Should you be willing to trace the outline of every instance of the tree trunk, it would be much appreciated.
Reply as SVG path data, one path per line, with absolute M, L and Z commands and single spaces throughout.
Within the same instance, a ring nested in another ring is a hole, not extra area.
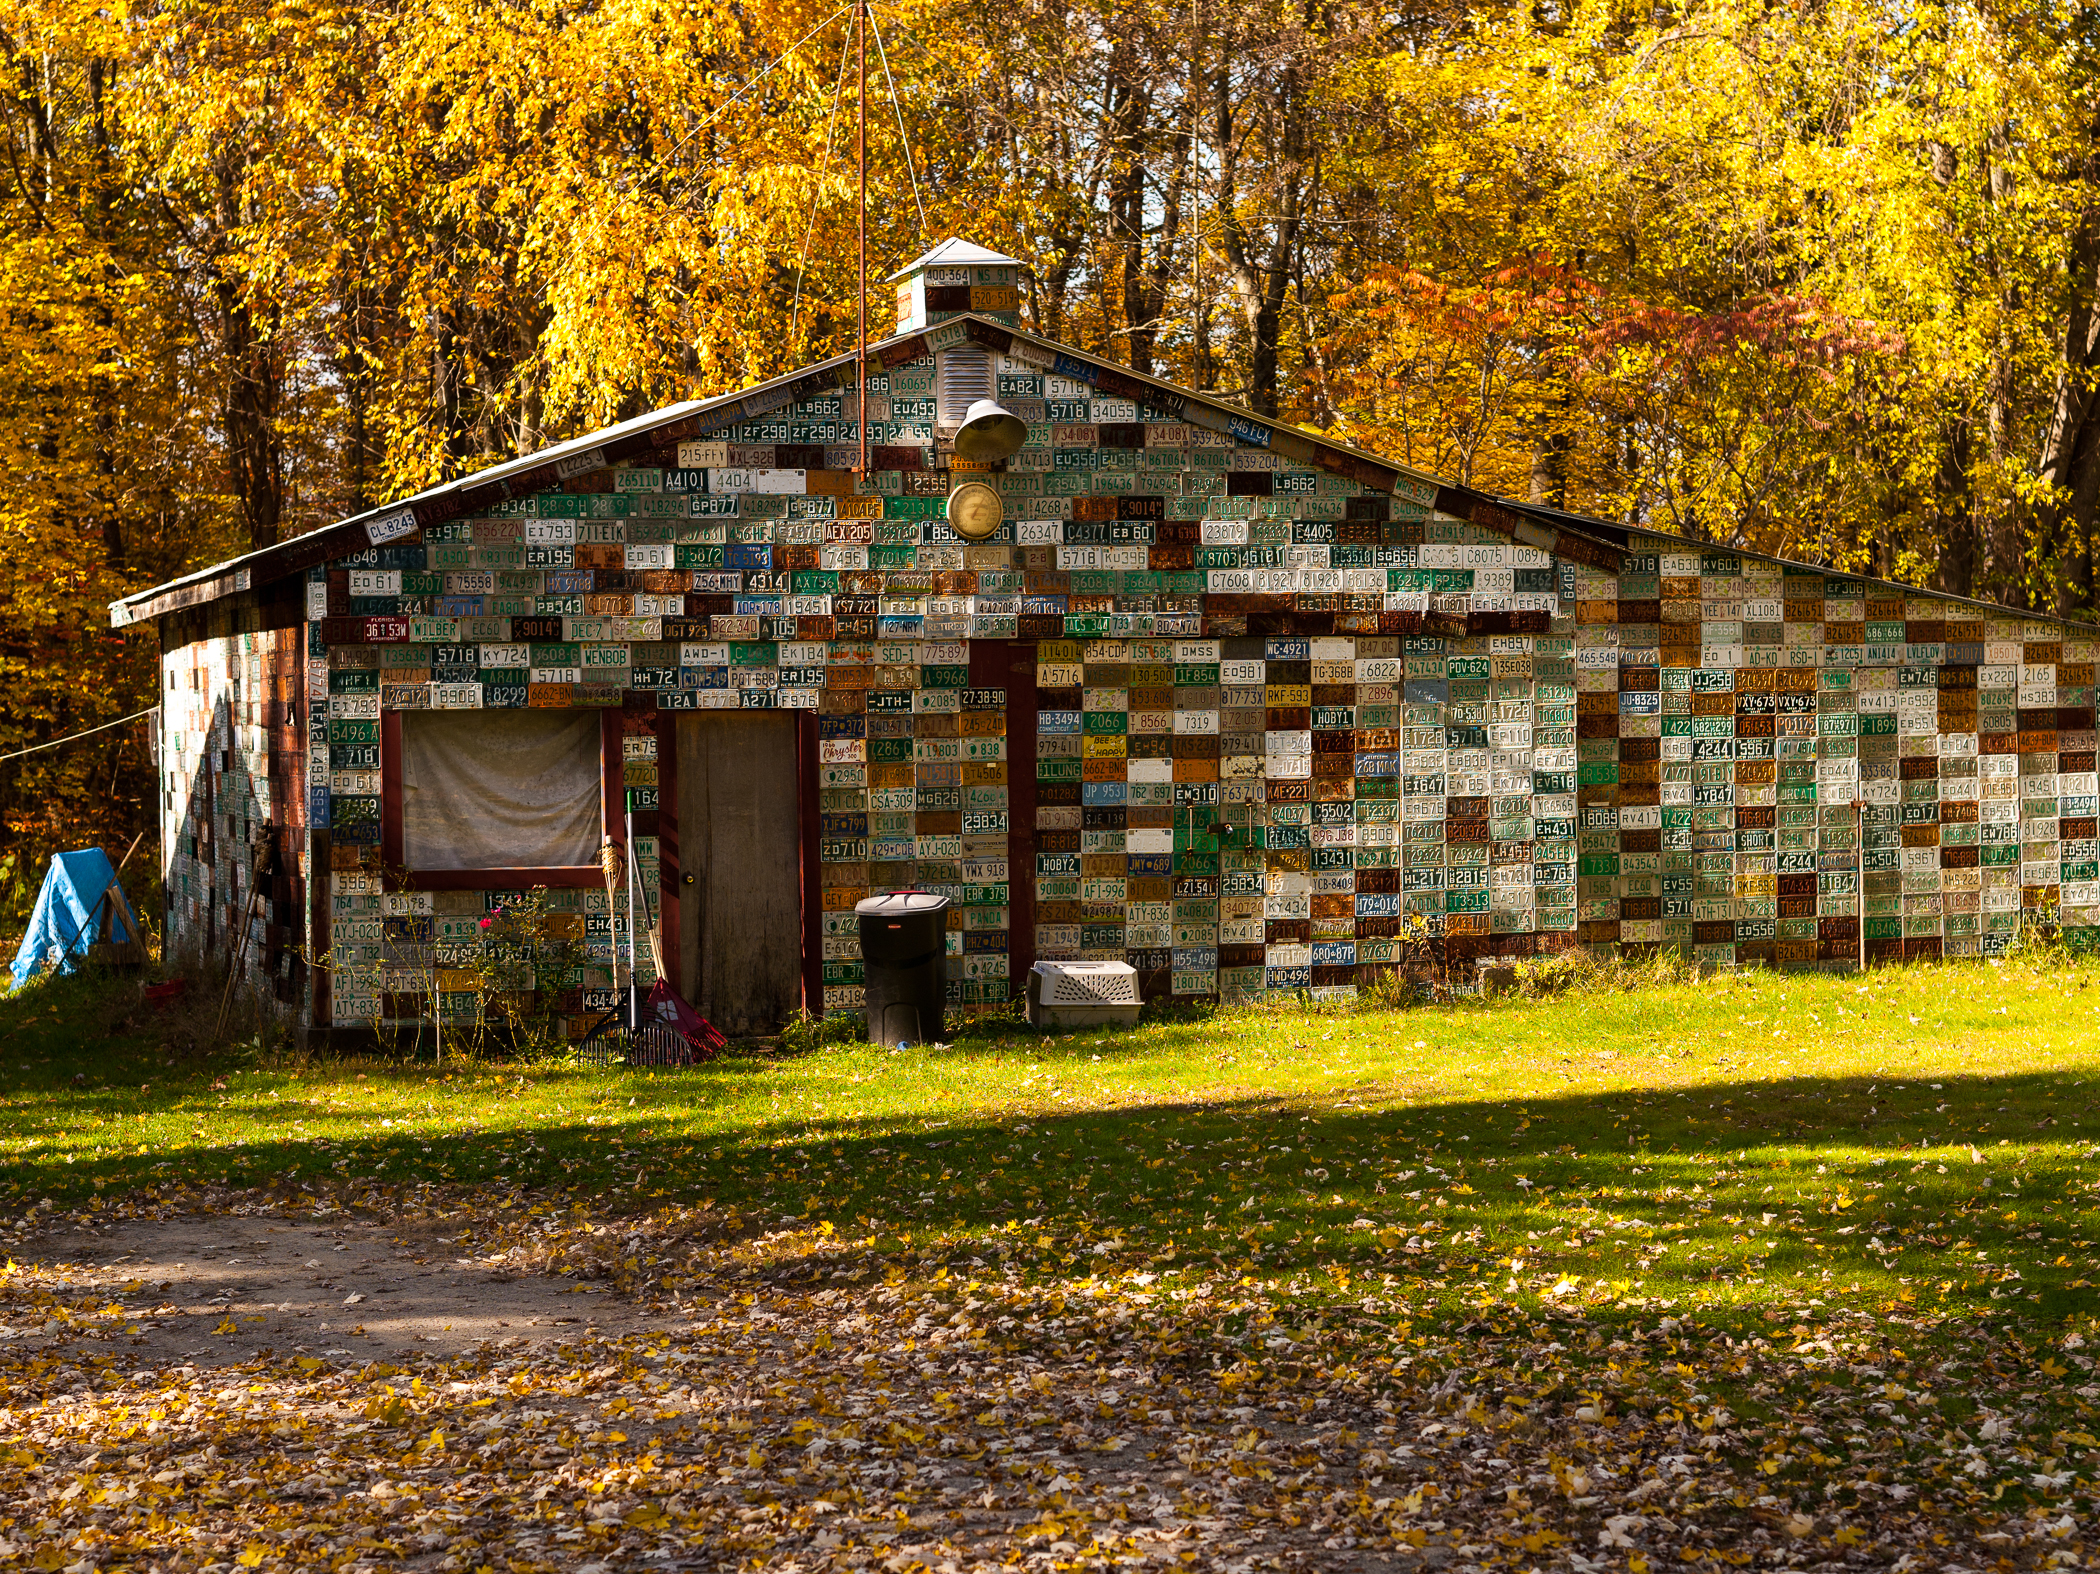
M 1529 500 L 1562 510 L 1567 508 L 1569 440 L 1565 429 L 1547 432 L 1534 451 L 1529 488 Z
M 1204 251 L 1203 206 L 1199 133 L 1209 116 L 1206 100 L 1207 82 L 1203 59 L 1204 30 L 1201 0 L 1192 0 L 1192 45 L 1187 92 L 1188 109 L 1184 142 L 1189 149 L 1191 218 L 1193 374 L 1196 388 L 1207 391 L 1216 386 L 1209 292 L 1203 277 Z M 1218 92 L 1224 91 L 1221 79 Z
M 1150 109 L 1150 94 L 1133 80 L 1132 50 L 1126 36 L 1116 42 L 1108 61 L 1109 111 L 1104 131 L 1109 143 L 1107 192 L 1108 244 L 1115 258 L 1126 360 L 1139 373 L 1150 373 L 1152 340 L 1144 299 L 1145 246 L 1144 155 L 1142 131 Z
M 2089 594 L 2091 572 L 2086 557 L 2100 497 L 2100 410 L 2096 410 L 2096 394 L 2100 394 L 2100 256 L 2100 193 L 2093 188 L 2100 179 L 2100 126 L 2094 126 L 2080 180 L 2086 196 L 2069 255 L 2067 272 L 2074 295 L 2066 318 L 2053 402 L 2035 470 L 2041 486 L 2033 515 L 2035 544 L 2056 562 L 2054 605 L 2065 614 Z
M 276 423 L 282 383 L 274 306 L 260 313 L 225 255 L 228 247 L 250 218 L 240 186 L 243 171 L 240 151 L 231 149 L 216 171 L 215 243 L 209 260 L 211 297 L 217 309 L 224 380 L 221 403 L 230 485 L 251 551 L 271 545 L 280 540 L 284 491 L 283 443 Z
M 1123 306 L 1132 367 L 1142 372 L 1152 372 L 1178 254 L 1191 152 L 1190 139 L 1184 131 L 1170 140 L 1174 162 L 1166 185 L 1158 187 L 1161 200 L 1160 223 L 1148 261 L 1143 246 L 1144 172 L 1141 167 L 1133 195 L 1132 214 L 1138 228 L 1125 254 Z
M 1259 257 L 1236 211 L 1235 157 L 1228 154 L 1221 156 L 1220 228 L 1230 284 L 1248 337 L 1248 371 L 1243 398 L 1258 414 L 1273 417 L 1277 409 L 1280 314 L 1288 270 L 1271 266 L 1276 252 L 1289 244 L 1284 237 L 1295 228 L 1285 219 L 1278 222 L 1278 234 L 1267 258 Z M 1233 112 L 1228 93 L 1219 93 L 1217 142 L 1222 149 L 1231 147 Z
M 116 475 L 117 394 L 108 375 L 97 370 L 90 376 L 90 400 L 94 414 L 94 501 L 106 563 L 114 569 L 123 566 L 126 548 Z M 92 211 L 96 230 L 96 249 L 105 258 L 102 283 L 105 292 L 114 284 L 115 266 L 108 260 L 115 230 L 113 159 L 106 98 L 110 63 L 97 56 L 88 62 L 92 172 L 95 187 Z M 108 293 L 100 293 L 93 312 L 97 327 L 107 335 L 115 323 Z
M 376 506 L 383 468 L 382 441 L 373 419 L 376 397 L 375 367 L 378 363 L 378 303 L 365 278 L 362 258 L 356 276 L 344 292 L 342 337 L 336 351 L 337 372 L 344 392 L 345 431 L 342 467 L 345 512 L 355 515 Z
M 1972 485 L 1971 500 L 1972 522 L 1983 556 L 1974 594 L 2018 605 L 2024 573 L 2021 509 L 1997 487 L 1987 511 L 1977 515 Z M 1984 415 L 1984 436 L 1991 476 L 2002 477 L 2009 474 L 2015 392 L 2012 345 L 2007 327 L 2019 310 L 2012 285 L 2001 282 L 2002 321 L 1992 359 Z M 1994 205 L 2007 205 L 2014 197 L 2014 183 L 2004 155 L 2011 142 L 2011 127 L 2001 125 L 1992 134 L 1986 177 L 1989 196 Z M 1988 257 L 1990 271 L 2003 280 L 2010 275 L 2001 258 L 1994 254 Z
M 449 308 L 439 308 L 436 314 L 433 356 L 433 392 L 442 444 L 439 477 L 450 480 L 462 473 L 464 460 L 473 450 L 469 404 L 471 368 L 471 350 L 460 320 L 461 314 Z
M 218 283 L 227 382 L 223 406 L 231 483 L 251 551 L 272 545 L 279 539 L 283 498 L 282 449 L 276 426 L 279 382 L 271 334 L 257 323 L 237 284 L 222 275 Z
M 1970 482 L 1973 444 L 1970 424 L 1962 418 L 1950 423 L 1942 442 L 1936 482 L 1936 534 L 1941 546 L 1935 573 L 1936 587 L 1957 595 L 1974 596 L 1983 545 L 1974 509 L 1974 493 Z
M 1237 131 L 1229 69 L 1233 45 L 1222 43 L 1214 135 L 1220 170 L 1218 215 L 1229 280 L 1248 334 L 1248 378 L 1244 399 L 1256 412 L 1273 419 L 1279 412 L 1280 324 L 1298 254 L 1308 193 L 1316 178 L 1305 148 L 1303 82 L 1295 64 L 1284 64 L 1267 92 L 1263 113 L 1277 132 L 1274 171 L 1264 191 L 1250 194 L 1271 214 L 1266 244 L 1259 244 L 1241 217 Z

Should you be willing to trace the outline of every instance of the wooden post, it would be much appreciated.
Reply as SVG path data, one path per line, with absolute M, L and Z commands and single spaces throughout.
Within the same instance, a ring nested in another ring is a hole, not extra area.
M 1863 798 L 1857 784 L 1854 795 L 1857 880 L 1856 909 L 1856 941 L 1859 970 L 1863 972 L 1866 964 Z
M 796 719 L 796 772 L 798 792 L 799 879 L 801 895 L 802 964 L 801 968 L 803 1007 L 811 1016 L 823 1016 L 824 919 L 821 850 L 820 748 L 817 712 L 804 710 L 793 712 Z

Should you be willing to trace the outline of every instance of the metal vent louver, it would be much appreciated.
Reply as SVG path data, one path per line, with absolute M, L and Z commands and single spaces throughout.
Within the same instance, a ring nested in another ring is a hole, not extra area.
M 995 382 L 990 352 L 973 345 L 961 345 L 937 353 L 937 425 L 941 432 L 950 435 L 964 423 L 971 404 L 994 397 Z

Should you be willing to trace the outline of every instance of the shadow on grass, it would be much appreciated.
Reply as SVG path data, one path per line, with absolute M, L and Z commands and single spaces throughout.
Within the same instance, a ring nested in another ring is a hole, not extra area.
M 1496 1103 L 1456 1100 L 1347 1106 L 1252 1098 L 928 1122 L 926 1115 L 769 1121 L 706 1137 L 676 1130 L 681 1102 L 708 1104 L 710 1087 L 764 1074 L 765 1065 L 731 1060 L 679 1074 L 575 1074 L 598 1110 L 520 1130 L 466 1128 L 464 1117 L 500 1107 L 462 1108 L 459 1130 L 373 1130 L 373 1113 L 285 1099 L 285 1111 L 230 1111 L 260 1127 L 249 1140 L 201 1141 L 169 1153 L 119 1137 L 126 1122 L 196 1107 L 204 1072 L 155 1064 L 149 1052 L 113 1043 L 9 1063 L 0 1086 L 46 1110 L 56 1127 L 10 1129 L 41 1144 L 10 1158 L 0 1200 L 111 1195 L 181 1183 L 345 1180 L 559 1188 L 616 1210 L 707 1199 L 754 1214 L 832 1220 L 842 1234 L 872 1232 L 886 1243 L 949 1243 L 960 1258 L 1027 1250 L 1035 1268 L 1068 1274 L 1139 1262 L 1156 1270 L 1225 1264 L 1328 1281 L 1389 1275 L 1471 1295 L 1485 1288 L 1536 1299 L 1556 1276 L 1664 1302 L 1717 1294 L 1745 1303 L 1942 1293 L 2007 1314 L 2052 1318 L 2075 1309 L 2093 1264 L 2074 1199 L 2077 1123 L 2093 1119 L 2093 1090 L 2066 1074 L 1916 1080 L 1817 1077 L 1542 1095 Z M 42 1144 L 68 1129 L 92 1145 L 70 1163 Z M 400 1083 L 435 1069 L 392 1067 L 382 1074 Z M 1122 1242 L 1105 1262 L 1091 1255 L 1101 1241 Z

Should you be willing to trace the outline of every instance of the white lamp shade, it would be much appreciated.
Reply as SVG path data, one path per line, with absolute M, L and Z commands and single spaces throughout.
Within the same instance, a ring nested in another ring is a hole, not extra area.
M 1028 425 L 993 399 L 981 399 L 970 405 L 953 442 L 955 453 L 967 459 L 990 462 L 1005 459 L 1022 447 L 1028 436 Z

